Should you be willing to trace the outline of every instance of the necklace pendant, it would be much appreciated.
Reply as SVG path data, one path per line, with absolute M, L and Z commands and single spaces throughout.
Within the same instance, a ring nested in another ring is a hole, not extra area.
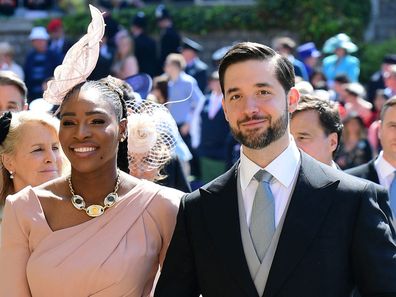
M 85 209 L 88 216 L 92 217 L 96 217 L 101 216 L 104 212 L 104 207 L 100 205 L 91 205 Z
M 79 195 L 73 195 L 71 200 L 73 205 L 74 205 L 74 207 L 80 210 L 85 209 L 85 202 L 83 198 Z
M 108 194 L 104 200 L 105 209 L 106 208 L 110 207 L 118 200 L 118 196 L 117 193 L 111 193 L 109 194 Z

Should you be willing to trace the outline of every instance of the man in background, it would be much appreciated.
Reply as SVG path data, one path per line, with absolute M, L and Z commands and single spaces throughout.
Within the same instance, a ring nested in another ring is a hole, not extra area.
M 298 147 L 315 159 L 327 165 L 338 168 L 333 158 L 339 146 L 343 128 L 343 125 L 337 108 L 333 102 L 321 99 L 308 95 L 302 95 L 295 111 L 292 113 L 291 118 L 290 129 Z
M 21 111 L 27 109 L 26 99 L 27 95 L 27 88 L 24 82 L 14 73 L 10 71 L 0 71 L 0 113 L 7 111 Z

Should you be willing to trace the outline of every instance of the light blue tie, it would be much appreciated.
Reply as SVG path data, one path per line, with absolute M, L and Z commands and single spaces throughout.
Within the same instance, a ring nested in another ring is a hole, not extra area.
M 394 173 L 394 177 L 391 184 L 389 190 L 389 194 L 390 204 L 394 217 L 396 214 L 396 170 Z
M 270 188 L 270 182 L 273 177 L 270 173 L 264 170 L 259 170 L 254 177 L 259 183 L 255 196 L 252 209 L 250 228 L 249 227 L 250 233 L 256 253 L 261 263 L 271 242 L 275 229 L 275 210 L 274 197 Z

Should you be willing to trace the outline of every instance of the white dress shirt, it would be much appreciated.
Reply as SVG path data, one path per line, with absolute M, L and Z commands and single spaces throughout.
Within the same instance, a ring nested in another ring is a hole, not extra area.
M 259 169 L 264 169 L 274 176 L 270 185 L 271 190 L 274 196 L 275 204 L 275 226 L 276 228 L 285 210 L 288 201 L 295 184 L 300 166 L 300 153 L 292 137 L 291 136 L 290 144 L 280 155 L 264 168 L 262 168 L 248 158 L 243 152 L 243 147 L 241 147 L 239 170 L 240 174 L 240 183 L 248 227 L 250 225 L 251 213 L 255 195 L 259 183 L 254 179 L 254 176 Z
M 394 173 L 396 169 L 389 162 L 384 159 L 383 155 L 383 151 L 381 151 L 378 157 L 374 162 L 374 166 L 377 172 L 379 179 L 380 185 L 384 186 L 388 191 L 394 177 Z

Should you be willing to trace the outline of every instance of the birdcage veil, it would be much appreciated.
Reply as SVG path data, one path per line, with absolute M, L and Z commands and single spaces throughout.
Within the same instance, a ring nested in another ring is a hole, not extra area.
M 43 95 L 44 99 L 51 104 L 60 105 L 68 91 L 81 82 L 85 81 L 92 72 L 95 67 L 98 60 L 100 47 L 100 42 L 104 34 L 105 24 L 102 14 L 96 7 L 89 5 L 92 21 L 88 26 L 87 33 L 69 49 L 65 56 L 61 65 L 57 66 L 54 72 L 54 78 L 48 82 L 48 86 Z
M 178 133 L 178 129 L 176 123 L 167 108 L 160 104 L 147 100 L 140 102 L 135 100 L 127 102 L 128 114 L 128 147 L 129 169 L 132 171 L 136 170 L 143 171 L 150 171 L 154 169 L 159 169 L 169 161 L 173 156 L 175 150 Z

